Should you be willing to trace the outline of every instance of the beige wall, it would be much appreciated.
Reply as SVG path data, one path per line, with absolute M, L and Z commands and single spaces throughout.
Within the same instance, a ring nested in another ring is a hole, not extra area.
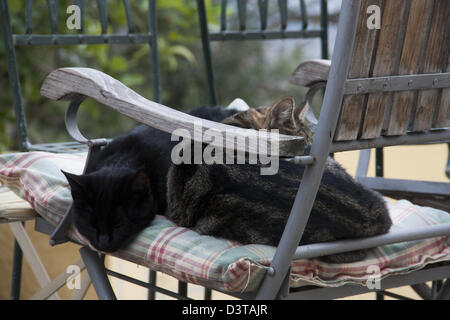
M 448 157 L 447 144 L 430 146 L 408 146 L 385 148 L 385 176 L 391 178 L 414 179 L 449 182 L 444 172 Z M 28 222 L 26 228 L 52 279 L 64 271 L 66 266 L 79 259 L 78 246 L 71 244 L 65 244 L 54 247 L 48 246 L 48 236 L 33 231 L 33 222 Z M 9 299 L 10 281 L 13 247 L 13 236 L 7 225 L 0 224 L 0 283 L 0 299 Z M 113 284 L 119 299 L 146 299 L 146 290 L 134 285 L 125 283 L 119 280 L 113 280 Z M 116 259 L 112 259 L 108 261 L 113 270 L 133 275 L 142 280 L 147 280 L 148 270 L 149 269 Z M 22 298 L 26 299 L 31 297 L 39 287 L 28 265 L 24 262 L 22 286 Z M 354 174 L 357 163 L 358 152 L 354 151 L 336 154 L 336 158 L 350 173 Z M 173 278 L 161 274 L 157 284 L 175 290 L 177 283 Z M 189 285 L 189 294 L 195 298 L 202 298 L 202 287 Z M 409 288 L 400 288 L 395 292 L 406 294 L 412 297 L 417 297 Z M 71 291 L 66 288 L 60 290 L 61 297 L 66 299 L 70 297 Z M 375 294 L 369 294 L 353 297 L 360 299 L 373 299 Z M 373 156 L 369 170 L 369 175 L 374 176 L 374 161 Z M 97 298 L 91 287 L 86 298 L 91 299 Z M 213 298 L 222 298 L 227 297 L 214 292 Z M 162 295 L 158 295 L 158 298 L 167 298 Z

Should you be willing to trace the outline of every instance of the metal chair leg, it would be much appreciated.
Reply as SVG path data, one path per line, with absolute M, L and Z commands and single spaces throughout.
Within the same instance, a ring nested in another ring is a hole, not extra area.
M 91 281 L 100 300 L 116 300 L 116 297 L 114 293 L 108 278 L 106 272 L 103 261 L 100 257 L 99 254 L 91 250 L 86 247 L 82 247 L 79 251 L 85 265 Z
M 51 281 L 51 280 L 43 264 L 26 231 L 22 222 L 11 222 L 9 226 L 22 252 L 31 268 L 32 271 L 41 287 L 42 288 L 48 285 Z M 59 296 L 56 292 L 55 294 L 49 297 L 49 299 L 55 299 L 59 300 Z
M 436 300 L 450 300 L 450 279 L 446 279 L 445 281 L 440 288 L 439 292 L 437 293 Z
M 183 295 L 181 296 L 187 297 L 188 287 L 187 283 L 183 281 L 178 281 L 178 294 Z
M 376 176 L 379 177 L 383 177 L 384 175 L 384 157 L 383 148 L 377 148 L 375 153 L 376 155 Z M 384 294 L 381 292 L 377 292 L 376 295 L 376 300 L 384 300 Z
M 152 270 L 150 270 L 149 273 L 149 284 L 154 285 L 156 285 L 157 276 L 157 272 Z M 156 292 L 153 290 L 149 289 L 148 292 L 148 300 L 155 300 L 155 296 Z
M 211 300 L 212 298 L 212 290 L 208 288 L 204 288 L 204 300 Z
M 376 292 L 376 300 L 384 300 L 384 294 L 380 292 Z
M 431 290 L 428 285 L 424 284 L 426 283 L 420 283 L 422 284 L 417 284 L 411 285 L 411 287 L 419 296 L 425 300 L 427 300 L 431 299 Z
M 13 264 L 12 268 L 11 287 L 11 292 L 10 299 L 13 300 L 19 300 L 20 298 L 21 283 L 21 279 L 23 260 L 23 253 L 17 241 L 18 240 L 14 240 Z
M 450 143 L 448 143 L 449 154 L 448 157 L 448 162 L 446 168 L 446 175 L 449 179 L 450 177 Z

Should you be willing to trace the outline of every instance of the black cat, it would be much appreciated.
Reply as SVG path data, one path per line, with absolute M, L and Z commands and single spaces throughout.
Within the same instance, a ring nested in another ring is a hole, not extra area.
M 164 214 L 166 210 L 167 172 L 171 164 L 170 153 L 175 142 L 170 142 L 170 134 L 161 131 L 141 124 L 130 132 L 114 139 L 100 151 L 97 157 L 92 160 L 94 164 L 90 173 L 83 175 L 76 175 L 64 172 L 71 188 L 74 209 L 73 214 L 74 224 L 80 234 L 96 249 L 106 252 L 112 252 L 124 246 L 140 231 L 149 225 L 156 214 Z M 238 111 L 217 107 L 200 107 L 188 112 L 193 116 L 218 122 L 232 115 Z

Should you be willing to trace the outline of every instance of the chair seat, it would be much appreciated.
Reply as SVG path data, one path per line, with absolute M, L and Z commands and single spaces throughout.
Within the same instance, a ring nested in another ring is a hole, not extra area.
M 0 223 L 7 223 L 19 221 L 31 220 L 36 217 L 36 213 L 33 209 L 28 202 L 19 197 L 13 192 L 9 188 L 0 186 Z
M 129 246 L 112 254 L 120 258 L 169 274 L 181 280 L 228 292 L 252 292 L 258 288 L 275 252 L 275 247 L 262 245 L 243 245 L 232 241 L 201 235 L 189 229 L 176 226 L 163 216 L 157 216 L 149 227 L 142 231 Z M 450 237 L 440 237 L 431 239 L 388 245 L 371 249 L 366 259 L 358 262 L 342 264 L 331 264 L 314 259 L 294 261 L 291 266 L 290 283 L 292 288 L 308 285 L 314 285 L 324 287 L 337 287 L 349 284 L 365 285 L 368 279 L 373 278 L 373 266 L 378 267 L 380 277 L 384 278 L 390 275 L 404 274 L 421 269 L 430 264 L 450 260 Z M 63 214 L 72 201 L 67 182 L 60 169 L 74 173 L 80 173 L 84 165 L 85 154 L 57 154 L 40 152 L 0 155 L 0 181 L 29 203 L 43 218 L 53 225 L 57 225 Z M 450 222 L 450 216 L 447 212 L 431 208 L 417 206 L 404 199 L 388 205 L 395 228 L 410 228 Z M 81 241 L 73 229 L 69 236 L 76 241 Z
M 72 141 L 70 142 L 51 143 L 37 144 L 33 144 L 28 147 L 30 151 L 41 151 L 45 152 L 66 153 L 72 153 L 87 152 L 87 148 L 88 149 L 86 145 L 78 142 Z

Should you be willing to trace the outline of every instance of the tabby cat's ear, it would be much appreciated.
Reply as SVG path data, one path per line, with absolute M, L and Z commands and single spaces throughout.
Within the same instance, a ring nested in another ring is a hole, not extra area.
M 272 124 L 276 124 L 274 123 L 281 124 L 286 123 L 291 121 L 292 113 L 293 110 L 295 105 L 295 101 L 293 97 L 288 97 L 279 101 L 273 105 L 270 112 L 270 116 Z
M 299 119 L 301 121 L 305 121 L 309 108 L 309 103 L 306 101 L 304 102 L 295 108 L 294 113 L 294 117 L 295 119 Z
M 68 181 L 71 189 L 72 195 L 78 195 L 82 193 L 83 193 L 84 189 L 83 185 L 82 176 L 77 175 L 66 172 L 62 170 L 60 171 L 64 174 Z
M 133 192 L 146 192 L 149 190 L 150 186 L 150 181 L 147 173 L 145 169 L 146 168 L 142 168 L 137 170 L 133 178 L 132 184 L 132 188 Z

